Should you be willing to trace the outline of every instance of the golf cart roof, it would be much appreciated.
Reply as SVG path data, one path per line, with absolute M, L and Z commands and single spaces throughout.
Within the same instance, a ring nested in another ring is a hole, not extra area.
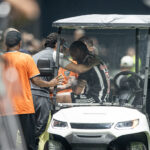
M 127 29 L 144 28 L 149 28 L 150 26 L 150 15 L 128 15 L 110 14 L 91 14 L 89 15 L 84 15 L 73 17 L 62 19 L 58 20 L 53 22 L 53 27 L 59 27 L 66 28 L 75 29 L 79 27 L 81 28 L 85 28 L 89 29 L 89 28 L 114 29 Z

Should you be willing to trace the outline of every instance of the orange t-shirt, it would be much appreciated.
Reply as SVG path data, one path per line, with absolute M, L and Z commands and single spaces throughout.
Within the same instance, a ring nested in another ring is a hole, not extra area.
M 23 95 L 23 91 L 21 85 L 20 86 L 20 81 L 18 77 L 18 73 L 16 69 L 12 67 L 6 67 L 7 64 L 4 64 L 4 66 L 1 66 L 1 73 L 0 71 L 1 76 L 0 81 L 1 87 L 3 87 L 3 91 L 1 88 L 0 95 L 0 116 L 4 116 L 9 114 L 13 114 L 12 102 L 11 100 L 13 96 L 14 98 L 14 95 L 21 96 Z
M 63 83 L 62 84 L 62 85 L 67 84 L 70 77 L 73 76 L 76 78 L 78 77 L 78 74 L 71 71 L 69 71 L 63 68 L 59 68 L 58 75 L 63 75 L 64 79 Z M 59 93 L 72 92 L 72 89 L 70 88 L 66 89 L 63 90 L 58 92 Z M 73 61 L 71 62 L 75 63 L 77 62 Z
M 33 59 L 30 55 L 26 54 L 16 51 L 12 52 L 8 52 L 3 55 L 3 57 L 7 60 L 9 64 L 9 69 L 10 67 L 15 68 L 18 74 L 18 79 L 20 80 L 20 84 L 22 88 L 22 94 L 15 94 L 17 93 L 11 94 L 11 98 L 13 109 L 13 113 L 11 114 L 28 114 L 33 113 L 35 112 L 33 102 L 30 85 L 30 79 L 35 76 L 39 75 L 40 73 Z M 12 88 L 14 87 L 10 87 L 8 88 Z M 11 73 L 10 76 L 11 78 Z

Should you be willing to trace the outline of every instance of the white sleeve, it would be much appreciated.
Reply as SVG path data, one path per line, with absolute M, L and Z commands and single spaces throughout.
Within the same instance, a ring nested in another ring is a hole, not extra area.
M 72 62 L 67 59 L 65 58 L 64 57 L 63 53 L 60 53 L 59 56 L 59 65 L 64 68 L 69 64 Z M 53 59 L 55 63 L 56 61 L 56 51 L 54 51 L 53 54 Z

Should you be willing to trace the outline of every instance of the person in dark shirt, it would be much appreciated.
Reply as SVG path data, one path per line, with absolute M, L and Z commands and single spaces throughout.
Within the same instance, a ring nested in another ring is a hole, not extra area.
M 88 102 L 97 103 L 106 101 L 109 96 L 110 88 L 110 84 L 108 70 L 104 62 L 100 61 L 100 64 L 92 67 L 90 70 L 84 73 L 79 74 L 78 80 L 77 84 L 74 89 L 74 92 L 76 95 L 73 95 L 72 98 L 73 102 L 76 102 L 76 97 L 79 97 L 77 95 L 83 94 L 81 97 L 84 95 L 84 99 Z M 93 57 L 95 57 L 95 56 L 90 54 L 88 50 L 86 45 L 81 41 L 76 41 L 72 43 L 69 49 L 71 57 L 73 58 L 73 60 L 77 61 L 78 64 L 83 64 L 88 65 Z

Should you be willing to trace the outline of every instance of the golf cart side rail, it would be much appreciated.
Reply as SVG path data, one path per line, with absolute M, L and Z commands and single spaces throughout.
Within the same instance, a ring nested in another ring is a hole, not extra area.
M 52 26 L 55 27 L 61 27 L 65 29 L 66 28 L 74 29 L 80 27 L 80 28 L 84 28 L 89 29 L 87 28 L 110 29 L 133 29 L 138 28 L 142 29 L 146 28 L 150 28 L 150 15 L 128 15 L 110 14 L 93 14 L 89 15 L 84 15 L 73 17 L 68 18 L 64 19 L 56 20 L 58 21 L 53 22 Z

